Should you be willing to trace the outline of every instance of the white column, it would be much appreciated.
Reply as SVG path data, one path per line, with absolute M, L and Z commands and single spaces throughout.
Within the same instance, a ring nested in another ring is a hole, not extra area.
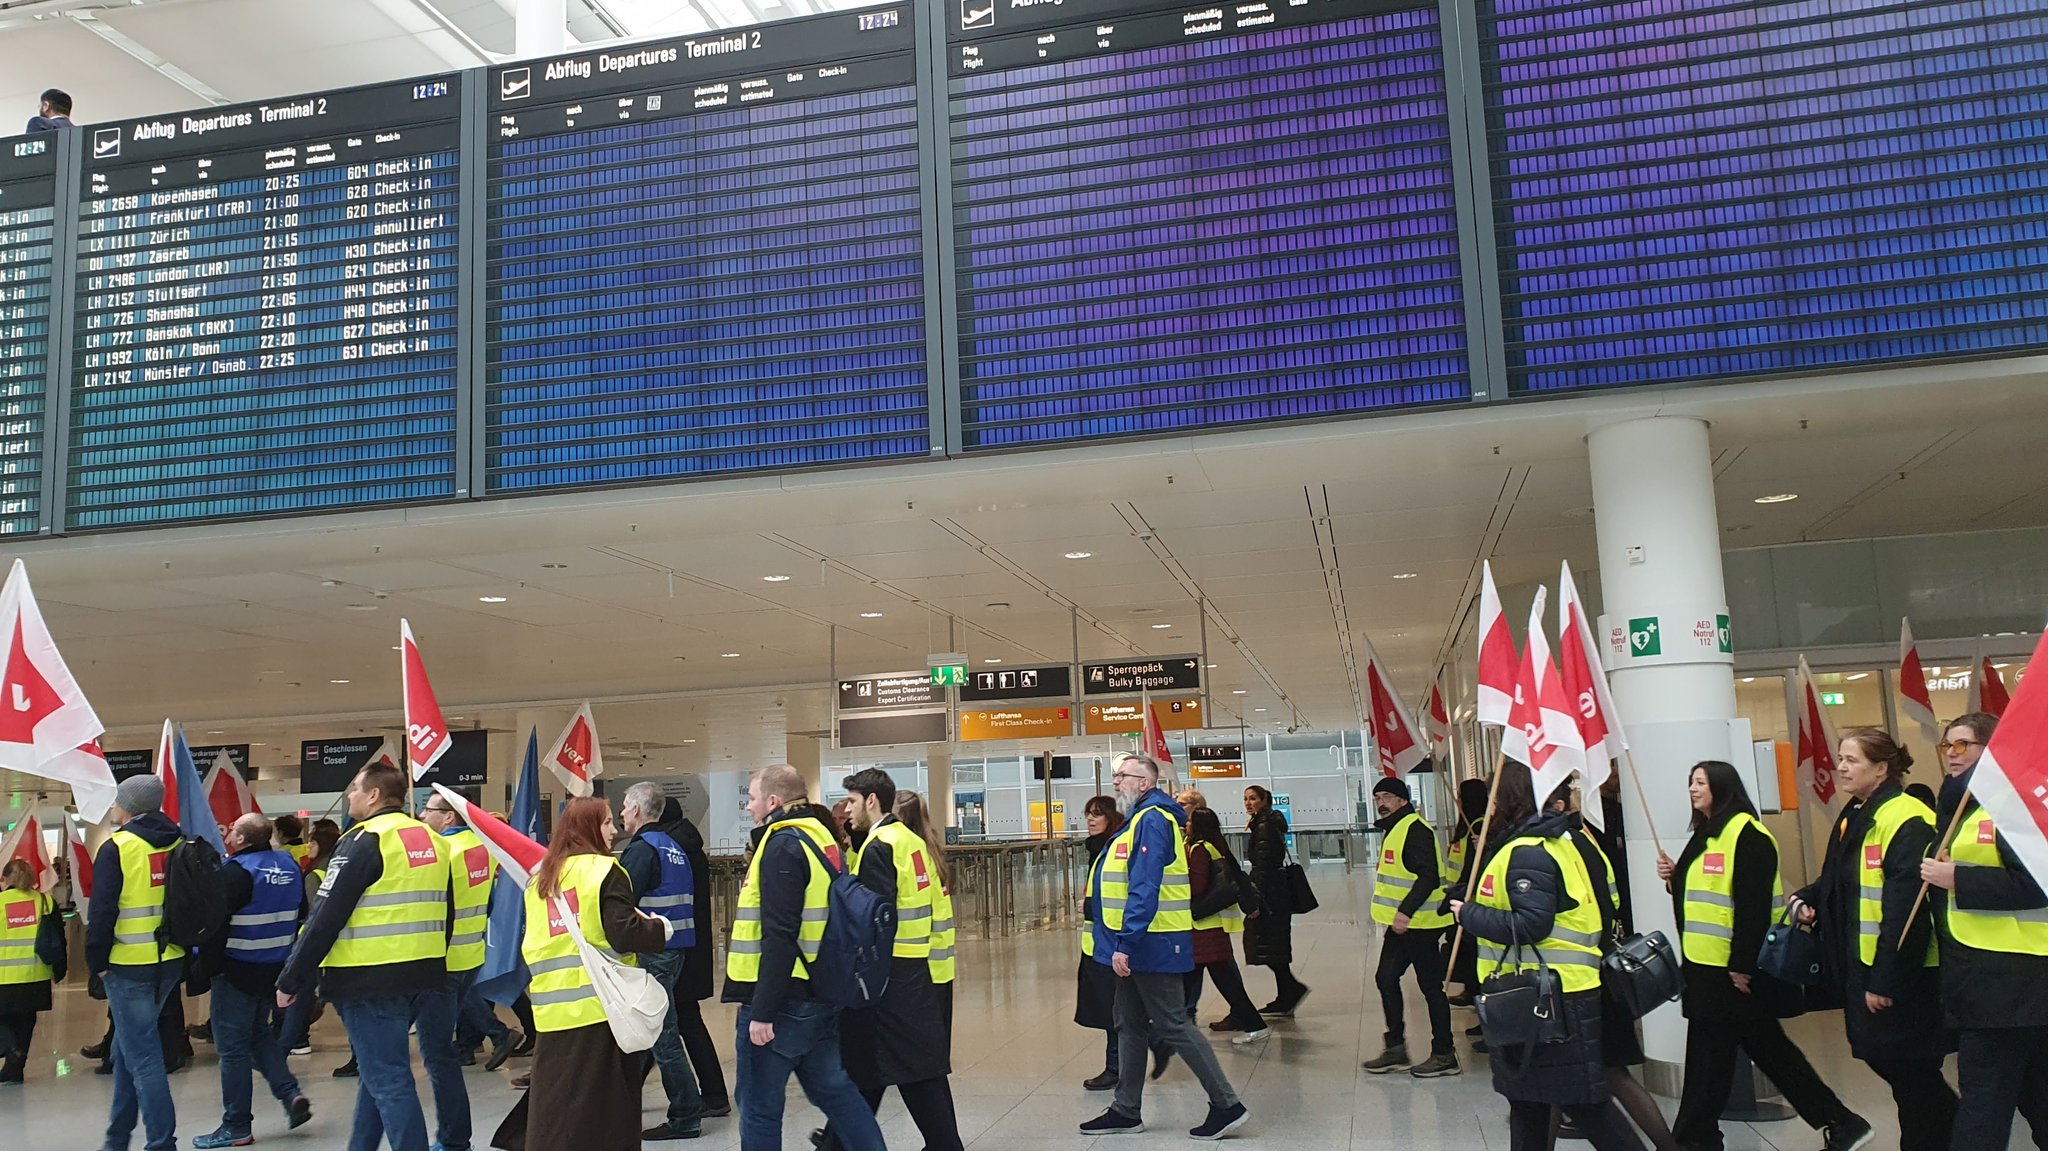
M 1676 944 L 1672 907 L 1655 872 L 1657 848 L 1643 813 L 1646 799 L 1665 849 L 1675 858 L 1686 840 L 1690 810 L 1685 785 L 1694 762 L 1731 757 L 1736 709 L 1731 653 L 1718 623 L 1727 611 L 1708 426 L 1695 418 L 1653 417 L 1600 427 L 1588 436 L 1603 611 L 1599 628 L 1616 704 L 1633 749 L 1643 794 L 1624 768 L 1621 782 L 1634 921 L 1637 931 L 1662 930 Z M 1677 1005 L 1671 1003 L 1644 1019 L 1647 1083 L 1658 1093 L 1676 1095 L 1683 1062 L 1685 1023 Z
M 791 734 L 786 736 L 786 748 L 787 762 L 799 772 L 805 782 L 809 799 L 815 802 L 822 799 L 822 742 L 815 737 Z
M 952 758 L 951 747 L 944 745 L 933 745 L 927 748 L 926 765 L 926 781 L 924 797 L 928 816 L 939 829 L 954 825 L 956 817 L 954 806 Z
M 568 45 L 567 22 L 567 0 L 517 0 L 515 11 L 515 55 L 522 59 L 559 54 L 565 51 Z

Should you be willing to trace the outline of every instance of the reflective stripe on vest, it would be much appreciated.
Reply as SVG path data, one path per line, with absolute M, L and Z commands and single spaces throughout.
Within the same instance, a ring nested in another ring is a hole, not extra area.
M 2009 911 L 1984 911 L 1958 907 L 1952 894 L 1946 902 L 1946 931 L 1956 943 L 1979 950 L 2048 957 L 2048 907 Z M 1991 814 L 1974 804 L 1962 821 L 1950 847 L 1950 858 L 1958 868 L 2005 868 Z
M 1413 891 L 1420 878 L 1406 866 L 1404 857 L 1409 837 L 1419 834 L 1429 838 L 1432 852 L 1438 851 L 1433 831 L 1416 812 L 1411 811 L 1386 832 L 1375 880 L 1370 913 L 1376 923 L 1392 925 L 1402 903 Z M 1443 905 L 1445 890 L 1438 886 L 1428 894 L 1419 908 L 1410 918 L 1410 928 L 1431 929 L 1448 927 L 1452 921 L 1448 915 L 1437 910 Z M 1437 859 L 1439 876 L 1445 872 L 1440 852 Z
M 109 962 L 114 965 L 144 966 L 184 957 L 184 949 L 164 942 L 160 947 L 156 934 L 163 923 L 166 867 L 169 853 L 182 839 L 164 848 L 155 848 L 139 837 L 125 830 L 116 832 L 109 838 L 118 853 L 123 878 Z
M 0 986 L 27 984 L 51 981 L 54 972 L 35 955 L 35 944 L 43 917 L 51 912 L 53 906 L 47 896 L 35 891 L 8 890 L 0 893 Z
M 1094 895 L 1103 928 L 1115 934 L 1123 930 L 1129 885 L 1130 856 L 1136 851 L 1136 832 L 1142 819 L 1157 818 L 1171 831 L 1171 853 L 1162 870 L 1154 915 L 1146 929 L 1148 933 L 1191 932 L 1194 926 L 1191 911 L 1192 898 L 1185 842 L 1179 827 L 1162 807 L 1142 807 L 1106 847 L 1097 868 Z
M 454 916 L 446 957 L 446 968 L 454 974 L 480 968 L 484 961 L 486 932 L 492 883 L 498 867 L 480 835 L 470 828 L 462 828 L 446 835 L 437 835 L 436 840 L 449 867 Z
M 956 974 L 956 930 L 953 902 L 949 892 L 944 887 L 943 876 L 934 874 L 935 891 L 930 950 L 928 958 L 930 977 L 934 984 L 947 984 L 953 982 Z
M 358 901 L 324 961 L 324 967 L 372 967 L 431 959 L 444 960 L 447 952 L 450 887 L 450 868 L 432 828 L 402 812 L 390 811 L 373 817 L 354 827 L 342 838 L 367 837 L 377 844 L 383 872 Z
M 1514 850 L 1524 846 L 1539 846 L 1552 857 L 1564 882 L 1564 895 L 1577 905 L 1556 915 L 1549 937 L 1517 948 L 1478 939 L 1478 975 L 1482 981 L 1503 970 L 1536 970 L 1540 961 L 1557 970 L 1565 993 L 1593 990 L 1600 985 L 1601 918 L 1592 881 L 1575 846 L 1569 840 L 1526 836 L 1513 840 L 1496 853 L 1481 875 L 1475 900 L 1482 906 L 1504 911 L 1510 910 L 1507 875 Z M 1507 962 L 1510 952 L 1515 952 L 1513 965 Z
M 605 1022 L 607 1017 L 573 936 L 561 921 L 554 900 L 542 899 L 539 882 L 528 885 L 524 897 L 526 925 L 521 948 L 531 976 L 528 992 L 537 1031 L 559 1032 Z M 560 891 L 588 942 L 608 957 L 621 959 L 610 947 L 601 916 L 601 885 L 620 866 L 610 855 L 582 854 L 564 858 L 559 878 Z
M 666 945 L 666 950 L 680 951 L 695 945 L 694 877 L 686 853 L 674 838 L 660 831 L 644 829 L 637 834 L 655 854 L 658 870 L 656 884 L 639 897 L 637 907 L 644 912 L 670 920 L 677 929 Z
M 272 850 L 234 854 L 227 862 L 248 872 L 252 885 L 250 900 L 230 917 L 224 946 L 230 958 L 253 964 L 284 964 L 298 933 L 299 914 L 304 895 L 304 875 L 287 852 Z
M 1446 888 L 1456 888 L 1463 878 L 1469 844 L 1468 839 L 1459 839 L 1451 844 L 1446 856 Z
M 751 983 L 758 983 L 762 950 L 762 928 L 759 885 L 761 859 L 772 836 L 792 833 L 808 836 L 826 857 L 837 862 L 842 859 L 837 842 L 828 830 L 814 818 L 803 816 L 778 820 L 764 836 L 750 861 L 737 903 L 726 968 L 728 979 Z M 831 874 L 811 853 L 798 845 L 809 865 L 798 942 L 800 955 L 792 965 L 792 977 L 808 979 L 807 962 L 816 960 L 826 925 Z
M 927 848 L 922 838 L 891 816 L 871 826 L 866 840 L 849 865 L 858 877 L 863 854 L 877 843 L 886 844 L 895 875 L 897 926 L 892 954 L 899 958 L 928 959 L 931 953 L 938 884 L 936 869 L 926 857 Z
M 1860 960 L 1865 966 L 1874 965 L 1883 912 L 1884 858 L 1897 831 L 1908 823 L 1923 822 L 1932 828 L 1934 820 L 1933 813 L 1919 800 L 1901 792 L 1891 796 L 1870 813 L 1870 824 L 1859 851 L 1858 952 Z M 1930 935 L 1922 962 L 1925 967 L 1939 966 L 1939 954 L 1935 939 Z
M 1234 902 L 1213 914 L 1194 921 L 1193 928 L 1197 930 L 1219 929 L 1231 934 L 1243 932 L 1244 917 L 1241 906 Z M 1210 861 L 1221 862 L 1223 855 L 1213 844 L 1204 842 L 1198 845 Z
M 1734 916 L 1734 873 L 1737 845 L 1744 829 L 1754 827 L 1775 845 L 1775 840 L 1761 822 L 1747 813 L 1737 813 L 1708 841 L 1700 855 L 1693 860 L 1683 877 L 1683 921 L 1680 928 L 1684 959 L 1704 966 L 1727 968 L 1731 958 Z M 1773 911 L 1783 903 L 1782 880 L 1774 873 L 1772 907 Z

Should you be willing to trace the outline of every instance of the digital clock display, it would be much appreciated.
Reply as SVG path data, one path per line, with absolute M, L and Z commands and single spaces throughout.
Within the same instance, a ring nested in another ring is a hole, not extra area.
M 449 96 L 452 90 L 451 83 L 445 79 L 424 83 L 416 84 L 413 89 L 412 97 L 415 101 L 432 99 Z
M 0 535 L 31 534 L 42 527 L 41 483 L 44 470 L 44 428 L 51 393 L 50 378 L 56 171 L 54 152 L 47 146 L 55 134 L 5 141 L 0 150 Z

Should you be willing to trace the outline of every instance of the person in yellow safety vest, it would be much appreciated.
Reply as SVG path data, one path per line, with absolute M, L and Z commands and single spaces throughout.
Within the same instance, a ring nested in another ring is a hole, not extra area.
M 1403 779 L 1384 776 L 1374 784 L 1373 797 L 1379 817 L 1376 825 L 1383 835 L 1370 908 L 1371 920 L 1385 927 L 1375 977 L 1384 1012 L 1383 1052 L 1362 1066 L 1370 1074 L 1383 1074 L 1406 1068 L 1415 1079 L 1460 1075 L 1445 989 L 1444 935 L 1452 920 L 1441 909 L 1446 896 L 1440 848 L 1433 830 L 1413 808 L 1409 787 Z M 1432 1032 L 1431 1056 L 1412 1067 L 1405 1037 L 1405 1004 L 1400 978 L 1412 968 L 1423 997 Z
M 878 1110 L 887 1087 L 894 1084 L 928 1151 L 961 1151 L 963 1146 L 949 1084 L 953 1008 L 951 943 L 939 937 L 953 931 L 940 863 L 932 848 L 894 814 L 898 793 L 892 777 L 880 768 L 865 768 L 846 777 L 852 831 L 859 842 L 848 867 L 863 884 L 895 904 L 897 924 L 889 982 L 878 1005 L 845 1015 L 842 1024 L 840 1059 L 871 1110 Z M 836 1132 L 828 1127 L 815 1140 L 824 1151 L 837 1151 Z
M 426 1151 L 429 1136 L 411 1067 L 408 1033 L 416 1028 L 431 1076 L 452 1058 L 453 1002 L 447 987 L 446 955 L 453 913 L 450 869 L 430 827 L 405 813 L 409 782 L 403 770 L 381 761 L 362 768 L 343 795 L 354 824 L 338 842 L 306 923 L 278 981 L 277 1003 L 287 1009 L 318 982 L 322 996 L 343 1019 L 360 1074 L 349 1151 L 375 1151 L 379 1139 L 388 1139 L 393 1151 Z M 454 1092 L 437 1092 L 437 1126 L 450 1150 L 470 1146 L 470 1116 L 459 1070 L 451 1067 L 457 1080 Z
M 808 802 L 806 784 L 794 766 L 781 764 L 759 770 L 749 779 L 747 807 L 759 834 L 739 895 L 728 950 L 723 1001 L 737 1004 L 735 1101 L 741 1114 L 741 1151 L 780 1151 L 787 1082 L 794 1074 L 812 1103 L 822 1111 L 840 1143 L 851 1151 L 886 1151 L 879 1125 L 841 1063 L 839 1048 L 840 1010 L 809 995 L 807 963 L 817 959 L 830 914 L 829 890 L 834 874 L 812 851 L 844 868 L 837 840 L 825 824 L 829 812 Z
M 1160 765 L 1148 756 L 1126 753 L 1113 761 L 1112 778 L 1119 799 L 1130 815 L 1092 870 L 1089 895 L 1099 913 L 1094 929 L 1092 961 L 1110 966 L 1117 977 L 1114 1012 L 1122 1069 L 1113 1104 L 1102 1115 L 1079 1126 L 1084 1135 L 1142 1132 L 1143 1068 L 1148 1041 L 1179 1056 L 1195 1074 L 1208 1097 L 1208 1116 L 1189 1133 L 1196 1139 L 1216 1139 L 1246 1122 L 1248 1112 L 1222 1071 L 1214 1053 L 1188 1016 L 1184 976 L 1194 968 L 1192 897 L 1181 809 L 1159 789 Z
M 280 850 L 287 852 L 304 872 L 309 871 L 315 852 L 313 846 L 305 842 L 303 821 L 296 814 L 287 813 L 276 816 L 274 823 L 276 839 Z
M 183 841 L 177 825 L 162 814 L 164 783 L 152 774 L 121 781 L 109 815 L 117 830 L 102 844 L 94 859 L 92 894 L 87 915 L 86 957 L 89 971 L 101 975 L 113 1028 L 113 1098 L 105 1146 L 127 1147 L 139 1114 L 146 1133 L 145 1151 L 161 1151 L 175 1146 L 175 1111 L 168 1084 L 157 1021 L 170 997 L 179 993 L 184 971 L 185 950 L 164 940 L 165 881 L 171 852 Z
M 1232 937 L 1244 933 L 1245 915 L 1242 902 L 1252 887 L 1224 837 L 1217 812 L 1205 806 L 1189 810 L 1186 832 L 1189 860 L 1193 945 L 1196 968 L 1186 978 L 1189 1018 L 1195 1021 L 1204 973 L 1215 985 L 1231 1011 L 1222 1019 L 1209 1024 L 1212 1031 L 1233 1032 L 1231 1043 L 1241 1047 L 1269 1037 L 1271 1032 L 1245 987 L 1241 971 L 1236 962 Z
M 1080 958 L 1077 965 L 1075 1023 L 1105 1033 L 1103 1071 L 1081 1082 L 1088 1091 L 1112 1090 L 1118 1083 L 1120 1066 L 1118 1039 L 1114 1028 L 1113 1005 L 1117 977 L 1107 966 L 1093 962 L 1094 923 L 1099 914 L 1087 892 L 1091 889 L 1093 875 L 1104 852 L 1125 821 L 1114 797 L 1106 795 L 1091 796 L 1083 807 L 1090 882 L 1084 882 L 1082 897 L 1078 901 Z
M 1940 793 L 1940 825 L 1945 828 L 1960 817 L 1947 858 L 1922 861 L 1921 877 L 1940 891 L 1942 999 L 1946 1024 L 1958 1030 L 1957 1063 L 1960 1104 L 1952 1135 L 1953 1146 L 1968 1149 L 2007 1147 L 2016 1111 L 2027 1119 L 2036 1144 L 2048 1143 L 2048 899 L 1986 810 L 1973 799 L 1964 807 L 1981 753 L 1997 728 L 1998 719 L 1985 713 L 1969 713 L 1948 724 L 1941 749 L 1947 775 Z
M 1931 809 L 1902 790 L 1913 757 L 1884 730 L 1861 727 L 1842 736 L 1834 778 L 1850 799 L 1834 822 L 1819 879 L 1793 897 L 1800 921 L 1818 924 L 1826 984 L 1843 992 L 1844 1021 L 1852 1052 L 1890 1085 L 1898 1110 L 1901 1151 L 1948 1151 L 1958 1101 L 1941 1068 L 1953 1046 L 1942 1019 L 1938 954 L 1931 916 L 1922 907 L 1920 866 L 1937 841 Z
M 1447 897 L 1462 897 L 1467 890 L 1469 869 L 1482 850 L 1485 816 L 1490 790 L 1486 780 L 1474 778 L 1460 781 L 1457 791 L 1460 817 L 1452 832 L 1451 842 L 1446 853 Z M 1459 985 L 1458 993 L 1447 998 L 1452 1007 L 1473 1007 L 1477 988 L 1475 943 L 1467 937 L 1446 960 L 1450 982 Z M 1475 1053 L 1486 1053 L 1480 1027 L 1474 1026 L 1465 1033 L 1473 1038 Z
M 537 1036 L 530 1087 L 491 1141 L 493 1145 L 595 1151 L 627 1151 L 641 1147 L 641 1090 L 646 1054 L 623 1052 L 612 1035 L 605 1007 L 563 914 L 571 916 L 586 941 L 600 953 L 631 964 L 638 953 L 661 952 L 676 928 L 670 919 L 638 911 L 628 874 L 609 853 L 617 832 L 607 802 L 594 796 L 569 799 L 551 835 L 548 851 L 526 891 L 522 954 L 532 978 L 529 987 Z
M 26 860 L 16 858 L 0 867 L 0 1084 L 25 1082 L 25 1062 L 31 1047 L 38 1014 L 52 1008 L 52 984 L 65 976 L 61 966 L 53 969 L 37 951 L 38 938 L 47 932 L 62 940 L 62 920 L 51 898 L 36 888 L 34 871 Z
M 1640 1151 L 1642 1144 L 1614 1104 L 1601 1068 L 1601 897 L 1569 835 L 1573 817 L 1539 810 L 1528 767 L 1511 760 L 1502 766 L 1493 816 L 1502 844 L 1481 869 L 1473 903 L 1453 898 L 1451 912 L 1477 942 L 1479 980 L 1548 967 L 1563 991 L 1554 1008 L 1562 1013 L 1563 1040 L 1508 1052 L 1495 1043 L 1491 1059 L 1494 1089 L 1510 1102 L 1511 1146 L 1518 1151 L 1548 1146 L 1552 1107 L 1560 1109 L 1597 1151 Z
M 477 975 L 485 960 L 485 938 L 492 890 L 499 867 L 480 836 L 466 825 L 460 813 L 439 793 L 429 793 L 421 808 L 421 820 L 437 833 L 436 841 L 450 865 L 453 920 L 446 961 L 457 1017 L 451 1038 L 453 1058 L 457 1066 L 473 1066 L 477 1046 L 487 1038 L 494 1048 L 484 1067 L 490 1072 L 500 1068 L 524 1040 L 524 1035 L 501 1022 L 476 987 Z

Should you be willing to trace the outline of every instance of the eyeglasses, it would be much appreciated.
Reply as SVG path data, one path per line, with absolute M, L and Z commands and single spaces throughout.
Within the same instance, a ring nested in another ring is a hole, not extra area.
M 1962 751 L 1974 746 L 1983 747 L 1983 741 L 1969 740 L 1952 740 L 1940 742 L 1937 749 L 1944 754 L 1954 751 Z
M 1114 772 L 1112 776 L 1113 780 L 1122 780 L 1127 779 L 1140 780 L 1144 780 L 1148 777 L 1140 773 L 1130 772 Z

